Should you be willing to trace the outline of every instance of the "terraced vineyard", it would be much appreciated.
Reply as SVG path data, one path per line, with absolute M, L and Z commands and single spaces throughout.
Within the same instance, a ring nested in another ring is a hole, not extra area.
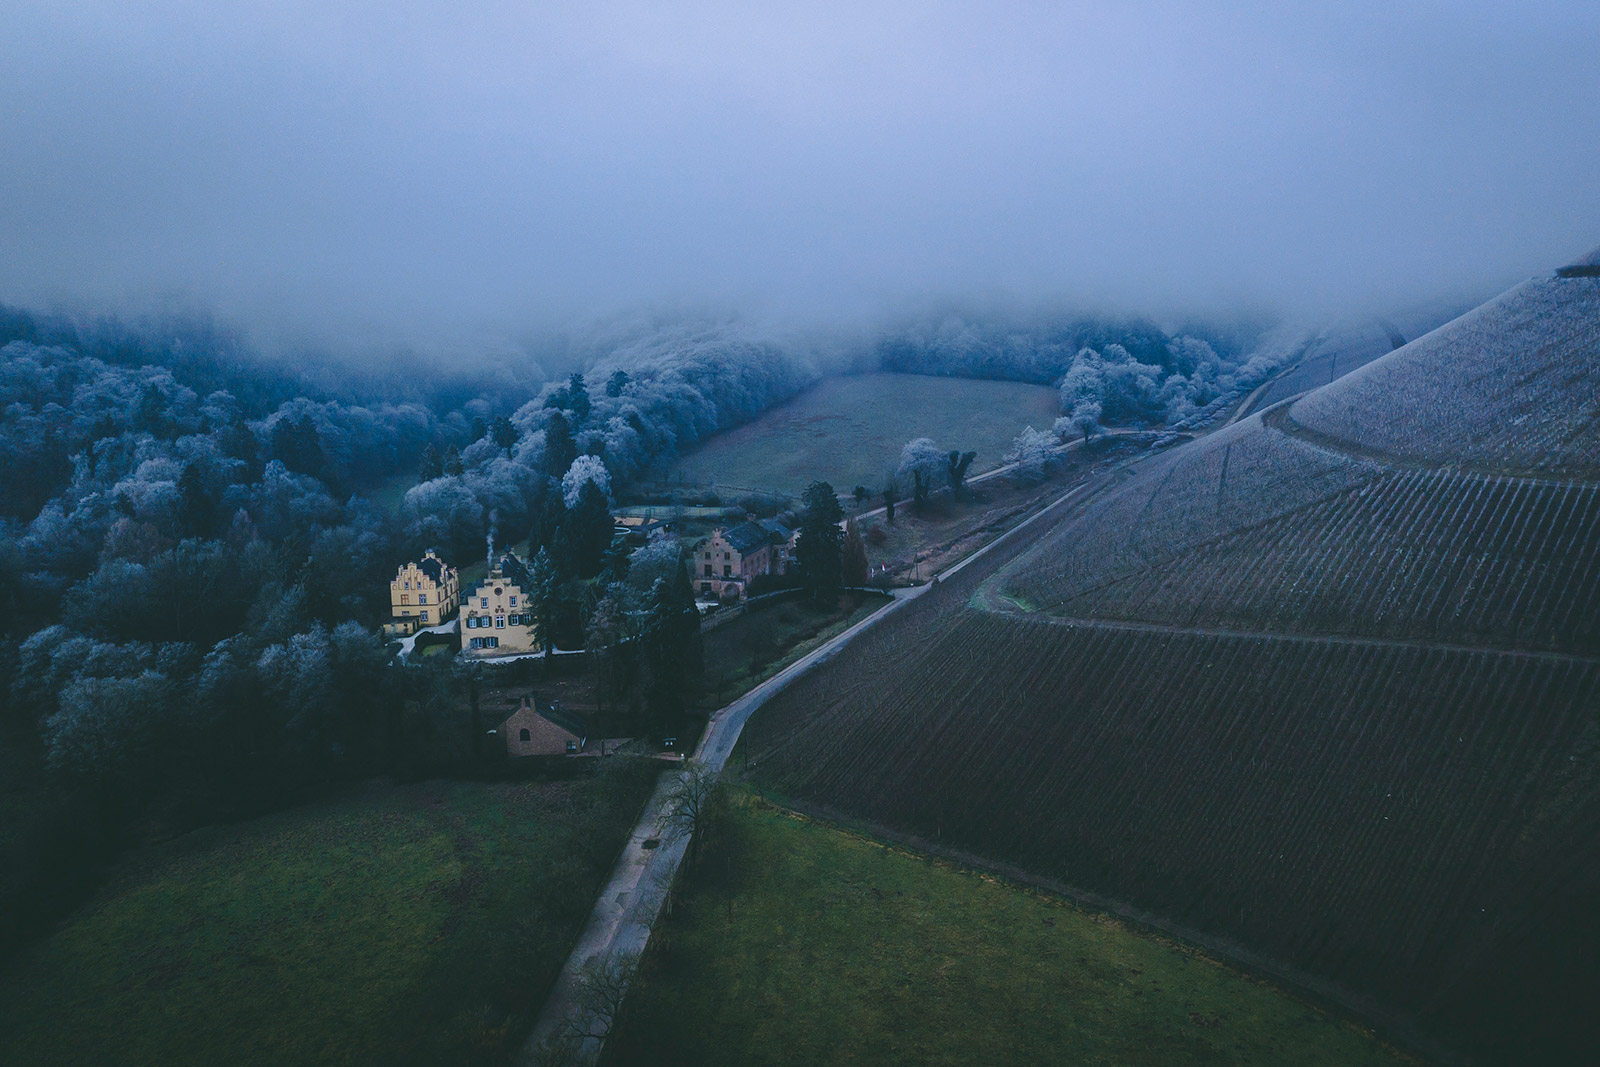
M 1474 1058 L 1512 1062 L 1594 1061 L 1600 1039 L 1588 993 L 1600 984 L 1600 486 L 1584 474 L 1600 446 L 1593 410 L 1600 281 L 1579 278 L 1531 283 L 1324 390 L 1153 461 L 1135 478 L 1066 516 L 1025 551 L 963 574 L 882 624 L 766 707 L 748 727 L 745 743 L 759 778 L 792 798 L 1002 862 L 1111 901 L 1342 1001 L 1402 1036 L 1417 1029 Z M 1520 439 L 1485 416 L 1500 404 L 1527 407 Z M 1523 347 L 1531 322 L 1550 343 Z M 1326 412 L 1356 412 L 1363 421 L 1329 422 Z
M 1120 566 L 1105 567 L 1106 539 L 1082 541 L 1070 530 L 1059 537 L 1063 567 L 1051 572 L 1024 566 L 1007 582 L 1003 596 L 1067 616 L 1149 621 L 1185 626 L 1297 633 L 1361 634 L 1391 639 L 1596 652 L 1600 645 L 1600 527 L 1600 484 L 1544 482 L 1442 471 L 1401 471 L 1350 482 L 1302 507 L 1155 555 L 1144 536 L 1109 546 Z
M 1590 479 L 1600 476 L 1600 280 L 1591 277 L 1533 279 L 1407 347 L 1405 360 L 1379 360 L 1356 371 L 1332 388 L 1315 391 L 1294 405 L 1293 417 L 1300 425 L 1346 443 L 1412 461 L 1439 462 L 1499 473 L 1569 474 Z M 1374 411 L 1404 409 L 1408 416 L 1395 420 L 1373 418 Z

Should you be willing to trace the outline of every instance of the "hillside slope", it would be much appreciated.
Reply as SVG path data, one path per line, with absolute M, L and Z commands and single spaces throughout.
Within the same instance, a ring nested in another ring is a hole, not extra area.
M 1600 1050 L 1587 994 L 1600 976 L 1600 621 L 1600 479 L 1590 477 L 1600 445 L 1594 398 L 1600 279 L 1532 281 L 1332 385 L 1153 461 L 1135 478 L 1078 511 L 981 584 L 966 581 L 887 622 L 767 708 L 746 737 L 759 776 L 793 796 L 1116 899 L 1340 998 L 1403 1031 L 1412 1023 L 1476 1060 L 1562 1062 Z

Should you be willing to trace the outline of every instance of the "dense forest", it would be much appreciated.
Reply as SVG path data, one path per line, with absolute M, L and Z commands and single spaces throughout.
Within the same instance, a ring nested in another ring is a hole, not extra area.
M 633 559 L 609 549 L 611 501 L 679 451 L 793 396 L 827 374 L 866 367 L 1047 382 L 1061 387 L 1064 419 L 1186 426 L 1251 386 L 1296 352 L 1294 333 L 1226 330 L 1170 336 L 1148 323 L 971 324 L 955 319 L 852 346 L 801 344 L 731 324 L 669 324 L 573 346 L 550 361 L 583 368 L 548 382 L 532 358 L 448 369 L 406 359 L 356 374 L 343 364 L 268 358 L 214 323 L 78 321 L 0 308 L 0 457 L 7 491 L 0 498 L 0 772 L 6 779 L 0 945 L 70 898 L 143 814 L 191 824 L 286 804 L 321 783 L 376 774 L 448 773 L 470 757 L 468 724 L 455 722 L 461 685 L 444 659 L 398 666 L 378 632 L 388 612 L 387 583 L 397 564 L 435 545 L 456 562 L 482 557 L 486 540 L 529 542 L 542 612 L 575 643 L 614 641 L 630 619 L 680 617 L 687 581 L 675 581 L 676 544 L 654 543 Z M 621 671 L 656 704 L 673 705 L 680 666 L 660 651 Z

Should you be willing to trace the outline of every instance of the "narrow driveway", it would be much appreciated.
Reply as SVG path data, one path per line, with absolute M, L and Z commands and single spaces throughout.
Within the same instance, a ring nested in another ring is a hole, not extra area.
M 420 629 L 411 635 L 401 639 L 397 658 L 402 660 L 407 658 L 414 650 L 416 640 L 423 634 L 452 634 L 458 632 L 458 620 L 452 619 L 451 621 L 434 626 Z

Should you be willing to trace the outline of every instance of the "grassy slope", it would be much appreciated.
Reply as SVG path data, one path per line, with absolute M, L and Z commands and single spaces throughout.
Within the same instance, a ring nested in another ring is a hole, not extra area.
M 32 1065 L 129 1063 L 208 1064 L 496 1063 L 514 1047 L 568 950 L 654 778 L 649 767 L 607 766 L 607 777 L 543 783 L 432 783 L 389 789 L 193 835 L 128 862 L 101 896 L 0 975 L 0 1062 Z
M 1057 393 L 1049 388 L 1025 384 L 896 374 L 871 374 L 829 379 L 787 404 L 769 411 L 750 424 L 716 436 L 680 460 L 672 473 L 687 480 L 799 493 L 811 480 L 824 479 L 845 493 L 858 483 L 879 492 L 908 439 L 930 436 L 943 448 L 978 451 L 973 473 L 997 466 L 1024 424 L 1047 431 L 1058 414 Z
M 985 1064 L 992 1063 L 1151 1064 L 1391 1064 L 1405 1061 L 1367 1035 L 1266 984 L 1187 950 L 1053 898 L 740 798 L 685 888 L 673 917 L 665 924 L 607 1057 L 610 1064 Z

